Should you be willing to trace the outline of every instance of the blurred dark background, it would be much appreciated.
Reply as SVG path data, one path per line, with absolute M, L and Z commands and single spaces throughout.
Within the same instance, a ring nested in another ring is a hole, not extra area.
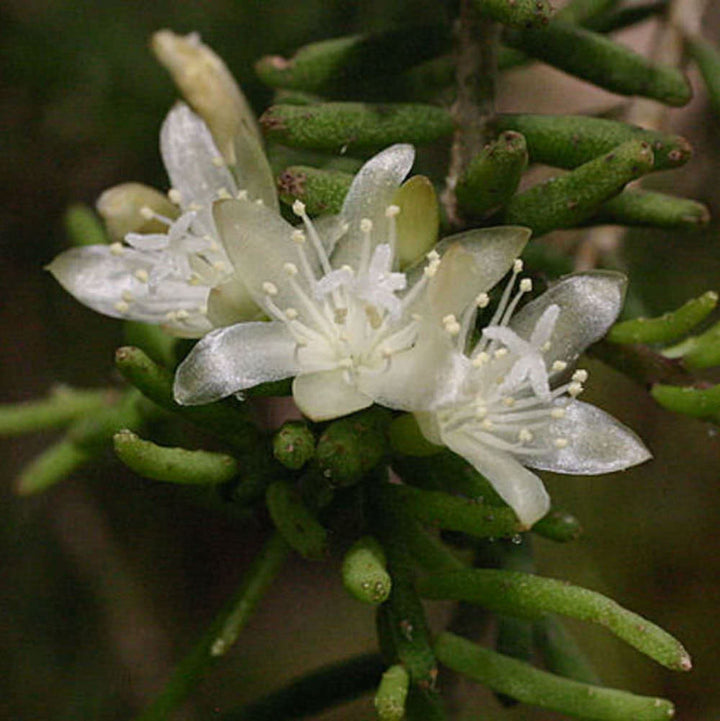
M 252 61 L 266 52 L 289 54 L 300 44 L 333 35 L 439 19 L 439 2 L 279 0 L 132 3 L 116 1 L 4 0 L 0 6 L 0 185 L 3 201 L 0 205 L 0 378 L 2 403 L 32 399 L 56 382 L 99 387 L 114 378 L 111 356 L 122 339 L 119 324 L 86 310 L 63 292 L 41 268 L 64 246 L 61 216 L 69 202 L 92 202 L 105 187 L 131 179 L 166 187 L 157 147 L 158 127 L 176 95 L 169 78 L 147 49 L 153 30 L 197 31 L 226 60 L 259 112 L 271 97 L 253 78 Z M 3 464 L 0 546 L 3 567 L 0 595 L 0 717 L 11 719 L 127 719 L 159 688 L 165 675 L 233 589 L 261 540 L 253 521 L 235 522 L 189 503 L 173 489 L 133 477 L 110 457 L 37 498 L 19 499 L 12 492 L 15 475 L 55 437 L 44 434 L 0 441 Z M 539 571 L 598 589 L 662 625 L 684 641 L 695 658 L 695 670 L 687 676 L 668 673 L 595 628 L 578 626 L 579 636 L 608 684 L 675 699 L 681 721 L 713 721 L 720 716 L 720 687 L 716 678 L 720 629 L 715 619 L 720 599 L 718 437 L 715 427 L 671 415 L 656 407 L 643 390 L 615 372 L 593 363 L 589 395 L 638 431 L 655 453 L 655 461 L 642 468 L 607 478 L 549 479 L 554 500 L 581 517 L 587 534 L 571 547 L 538 542 Z M 292 561 L 231 655 L 200 687 L 186 718 L 203 719 L 275 687 L 302 670 L 373 647 L 373 612 L 348 599 L 340 586 L 337 565 Z M 701 234 L 632 233 L 624 252 L 635 292 L 651 313 L 662 312 L 707 289 L 720 289 L 720 246 L 717 222 Z M 689 136 L 697 157 L 682 170 L 652 178 L 655 187 L 681 192 L 708 203 L 714 215 L 720 215 L 718 126 L 700 91 L 689 108 L 671 112 L 670 126 Z M 540 92 L 515 72 L 500 86 L 500 108 L 559 112 L 558 98 L 571 111 L 607 101 L 609 97 L 539 69 L 545 79 Z M 482 691 L 465 718 L 548 719 L 555 717 L 524 708 L 503 711 Z M 370 705 L 362 703 L 323 718 L 371 718 Z M 709 17 L 708 34 L 717 29 L 718 17 Z M 629 41 L 645 43 L 642 29 Z

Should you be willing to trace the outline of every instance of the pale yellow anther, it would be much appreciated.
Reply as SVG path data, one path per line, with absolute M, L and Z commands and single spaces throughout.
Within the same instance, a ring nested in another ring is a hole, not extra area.
M 400 214 L 401 210 L 399 206 L 394 204 L 388 206 L 385 211 L 385 216 L 389 218 L 395 217 Z
M 175 316 L 177 320 L 186 320 L 189 316 L 190 315 L 188 311 L 184 309 L 180 309 L 176 312 Z
M 488 410 L 484 405 L 479 405 L 476 409 L 475 414 L 477 419 L 480 420 L 484 419 L 487 416 Z
M 513 397 L 509 396 L 504 398 L 503 399 L 503 403 L 506 407 L 510 408 L 511 407 L 515 404 L 515 400 Z
M 552 367 L 552 371 L 559 372 L 564 371 L 567 367 L 567 362 L 561 360 L 557 360 L 553 362 Z
M 182 198 L 180 191 L 172 187 L 167 194 L 170 201 L 178 206 L 181 202 Z
M 201 284 L 202 280 L 200 276 L 196 273 L 192 273 L 188 279 L 187 283 L 191 286 L 197 286 Z
M 122 300 L 129 304 L 133 302 L 135 298 L 131 292 L 127 290 L 124 290 L 121 294 L 121 296 Z
M 262 288 L 263 292 L 269 296 L 273 296 L 277 295 L 278 291 L 277 286 L 273 283 L 269 281 L 262 282 Z
M 116 310 L 120 313 L 127 313 L 129 309 L 129 305 L 127 302 L 123 301 L 119 301 L 114 304 L 115 311 Z
M 481 423 L 482 428 L 487 429 L 485 430 L 490 430 L 493 428 L 493 424 L 491 420 L 486 418 Z
M 521 273 L 524 267 L 523 261 L 520 259 L 516 259 L 513 264 L 513 272 L 516 274 Z
M 291 232 L 291 239 L 294 243 L 301 244 L 306 243 L 306 236 L 302 230 L 297 229 Z
M 520 291 L 525 293 L 532 291 L 532 280 L 528 278 L 523 278 L 520 282 Z
M 361 232 L 366 233 L 370 233 L 373 228 L 373 221 L 368 218 L 363 218 L 360 222 L 360 228 Z
M 213 268 L 219 272 L 227 272 L 229 269 L 227 264 L 223 261 L 215 261 L 212 265 Z
M 550 341 L 546 341 L 541 347 L 541 349 L 543 352 L 547 352 L 551 347 L 551 343 Z
M 490 301 L 489 295 L 483 291 L 476 297 L 475 302 L 478 308 L 486 308 Z
M 459 334 L 461 327 L 456 318 L 454 314 L 450 314 L 445 316 L 442 320 L 442 322 L 446 332 L 452 336 Z
M 501 348 L 494 351 L 494 357 L 498 359 L 507 356 L 508 352 L 508 348 Z
M 472 362 L 473 366 L 478 367 L 482 366 L 489 361 L 490 357 L 488 353 L 483 351 L 479 353 L 473 358 Z
M 122 244 L 118 242 L 110 244 L 110 251 L 112 255 L 119 256 L 124 253 L 124 248 Z
M 254 201 L 256 205 L 260 206 L 264 206 L 264 201 L 262 198 L 258 198 Z
M 202 205 L 196 202 L 191 202 L 188 207 L 188 210 L 195 212 L 199 212 L 203 209 Z
M 292 206 L 293 213 L 299 217 L 303 217 L 306 211 L 306 207 L 303 202 L 299 200 L 295 200 Z
M 196 311 L 197 313 L 203 316 L 207 315 L 208 310 L 207 305 L 201 305 L 197 306 Z
M 566 413 L 565 409 L 557 407 L 558 408 L 553 408 L 550 413 L 551 417 L 555 419 L 561 419 L 565 417 Z
M 298 275 L 298 270 L 297 266 L 293 263 L 288 262 L 284 264 L 283 269 L 286 274 L 291 277 Z
M 581 383 L 577 382 L 572 382 L 568 388 L 568 392 L 572 397 L 576 397 L 582 393 L 583 387 Z
M 237 192 L 236 197 L 239 200 L 248 200 L 248 191 L 243 189 Z
M 291 307 L 287 307 L 285 311 L 285 315 L 286 319 L 290 321 L 295 320 L 298 316 L 298 312 L 295 308 Z
M 152 220 L 155 216 L 155 212 L 151 208 L 147 206 L 143 206 L 139 212 L 142 217 L 147 220 Z
M 344 271 L 351 272 L 349 273 L 354 274 L 354 270 L 350 265 L 346 264 L 343 264 L 340 269 Z
M 577 369 L 572 376 L 572 380 L 580 383 L 584 383 L 588 380 L 589 375 L 587 371 L 583 369 Z
M 212 164 L 216 167 L 220 168 L 224 166 L 226 164 L 225 163 L 224 159 L 220 156 L 216 156 L 212 158 Z
M 176 317 L 176 312 L 174 311 L 168 311 L 165 315 L 166 320 L 171 322 L 175 321 Z
M 532 441 L 534 437 L 531 431 L 526 428 L 522 428 L 519 432 L 518 436 L 518 440 L 524 443 Z
M 568 444 L 568 440 L 565 438 L 555 438 L 553 442 L 556 448 L 561 449 L 566 448 Z
M 217 198 L 222 199 L 230 199 L 233 197 L 232 196 L 228 190 L 228 189 L 224 187 L 221 187 L 217 189 Z
M 440 257 L 439 253 L 435 250 L 430 250 L 426 255 L 427 260 L 431 262 L 439 261 Z
M 135 278 L 141 282 L 146 284 L 149 280 L 149 276 L 148 272 L 144 269 L 137 269 L 134 273 Z

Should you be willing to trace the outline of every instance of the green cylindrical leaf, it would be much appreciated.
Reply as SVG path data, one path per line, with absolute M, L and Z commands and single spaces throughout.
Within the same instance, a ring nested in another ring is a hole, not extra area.
M 123 326 L 123 332 L 124 340 L 127 345 L 135 346 L 143 350 L 153 360 L 169 369 L 174 368 L 177 362 L 175 351 L 175 346 L 178 339 L 165 332 L 160 326 L 134 321 L 124 321 Z
M 94 458 L 95 454 L 76 445 L 72 440 L 65 438 L 47 448 L 29 464 L 22 471 L 16 482 L 16 489 L 18 494 L 23 496 L 41 492 L 63 480 L 76 470 Z
M 607 340 L 616 343 L 670 343 L 684 336 L 707 317 L 717 305 L 719 295 L 713 291 L 709 291 L 698 298 L 689 300 L 680 308 L 676 310 L 655 318 L 638 318 L 625 321 L 615 324 L 608 333 Z
M 486 649 L 451 633 L 443 632 L 436 639 L 435 650 L 441 663 L 497 691 L 508 695 L 520 701 L 592 721 L 666 721 L 674 715 L 673 705 L 665 699 L 638 696 L 624 691 L 599 687 L 560 677 Z
M 720 116 L 720 50 L 714 45 L 697 36 L 687 39 L 686 46 L 692 58 L 698 66 L 705 84 L 711 106 L 716 115 Z
M 277 178 L 277 184 L 280 200 L 291 207 L 295 200 L 300 200 L 305 203 L 307 212 L 312 216 L 323 214 L 335 214 L 341 210 L 345 196 L 353 180 L 353 175 L 344 172 L 331 170 L 322 170 L 308 166 L 292 166 L 285 169 Z
M 401 721 L 405 716 L 405 707 L 409 686 L 409 675 L 402 665 L 397 664 L 387 669 L 382 678 L 374 699 L 374 705 L 380 721 Z
M 707 225 L 710 219 L 708 207 L 699 202 L 662 193 L 637 190 L 626 190 L 604 203 L 598 210 L 597 214 L 588 219 L 589 224 L 618 224 L 628 226 L 647 226 L 661 228 L 684 230 L 697 230 Z
M 444 529 L 463 532 L 473 536 L 483 538 L 512 536 L 523 529 L 512 509 L 490 506 L 472 499 L 456 497 L 440 491 L 425 491 L 405 485 L 387 485 L 382 492 L 393 502 L 403 503 L 408 512 L 423 523 Z
M 376 150 L 398 142 L 404 142 L 421 145 L 449 137 L 453 131 L 453 121 L 448 111 L 431 105 L 411 104 L 371 104 L 347 102 L 337 102 L 308 106 L 278 105 L 270 107 L 259 120 L 269 140 L 294 147 L 339 152 L 359 150 L 364 151 Z
M 52 389 L 47 398 L 13 404 L 0 405 L 0 435 L 13 435 L 66 426 L 80 416 L 93 413 L 118 400 L 118 394 L 111 389 L 91 390 L 78 390 L 61 386 Z
M 567 169 L 571 169 L 610 152 L 619 145 L 630 140 L 646 141 L 651 147 L 654 155 L 654 171 L 682 166 L 691 158 L 692 150 L 687 140 L 680 136 L 648 130 L 619 121 L 581 116 L 514 114 L 498 115 L 494 125 L 497 132 L 511 130 L 522 133 L 526 140 L 531 161 Z
M 653 154 L 648 143 L 636 140 L 626 142 L 604 156 L 588 162 L 565 175 L 553 178 L 516 195 L 506 204 L 502 217 L 503 223 L 530 227 L 536 237 L 555 229 L 573 227 L 592 215 L 606 200 L 620 192 L 627 183 L 649 172 L 653 167 Z
M 504 131 L 497 140 L 487 145 L 471 162 L 456 186 L 456 196 L 462 212 L 473 217 L 482 217 L 501 206 L 515 193 L 528 160 L 527 146 L 523 135 L 513 131 Z
M 555 674 L 578 681 L 594 685 L 601 685 L 601 680 L 573 638 L 560 622 L 552 614 L 534 621 L 534 636 L 536 645 L 548 670 Z
M 100 221 L 91 208 L 83 204 L 75 204 L 68 207 L 63 218 L 66 233 L 71 244 L 77 246 L 104 244 L 109 242 L 105 229 Z
M 342 565 L 342 577 L 344 586 L 353 597 L 362 602 L 374 605 L 384 602 L 389 595 L 391 588 L 391 579 L 387 571 L 385 554 L 380 544 L 372 536 L 367 536 L 358 540 L 346 553 Z
M 304 421 L 287 421 L 276 433 L 273 438 L 273 453 L 276 459 L 286 467 L 297 471 L 315 456 L 315 439 L 313 433 Z
M 542 29 L 512 30 L 503 37 L 509 45 L 577 77 L 610 91 L 623 95 L 637 95 L 652 98 L 671 106 L 683 106 L 692 98 L 692 91 L 685 77 L 677 68 L 652 64 L 642 56 L 600 34 L 560 20 L 554 20 Z
M 194 485 L 213 485 L 227 482 L 238 474 L 238 462 L 229 455 L 201 450 L 188 450 L 181 448 L 162 447 L 140 438 L 130 430 L 123 430 L 114 435 L 115 452 L 122 461 L 135 472 L 149 479 L 174 483 Z
M 590 29 L 602 33 L 608 33 L 640 23 L 654 16 L 661 16 L 667 11 L 669 0 L 648 0 L 644 2 L 639 2 L 588 18 L 583 24 Z
M 390 419 L 390 412 L 378 407 L 374 407 L 369 409 L 333 422 L 325 430 L 318 440 L 316 451 L 317 461 L 325 476 L 333 485 L 346 486 L 356 483 L 381 462 L 388 452 L 386 429 Z
M 422 433 L 413 414 L 401 414 L 393 419 L 389 427 L 389 438 L 393 451 L 406 455 L 422 457 L 435 455 L 444 451 L 444 447 L 436 445 L 428 441 Z
M 657 384 L 651 388 L 651 395 L 660 405 L 671 411 L 679 413 L 704 420 L 720 421 L 720 385 L 705 389 Z
M 532 532 L 554 541 L 563 543 L 577 540 L 582 534 L 582 528 L 578 519 L 570 513 L 560 510 L 553 509 L 532 527 Z
M 474 0 L 474 4 L 478 12 L 491 18 L 496 21 L 508 26 L 520 28 L 541 27 L 547 25 L 550 19 L 553 8 L 548 0 Z
M 629 644 L 669 669 L 686 671 L 691 668 L 690 657 L 681 644 L 667 632 L 638 615 L 621 607 L 615 602 L 599 593 L 563 582 L 526 573 L 491 569 L 471 569 L 425 577 L 418 581 L 418 591 L 426 598 L 461 600 L 479 604 L 493 611 L 534 620 L 546 613 L 556 613 L 602 625 Z
M 304 502 L 297 491 L 290 483 L 283 481 L 277 481 L 270 484 L 267 489 L 266 496 L 267 507 L 274 524 L 287 543 L 303 556 L 310 559 L 317 560 L 325 557 L 327 553 L 327 532 Z
M 303 46 L 289 59 L 279 56 L 267 56 L 260 59 L 255 66 L 256 72 L 262 81 L 272 87 L 300 90 L 316 93 L 350 95 L 359 83 L 404 71 L 447 50 L 450 46 L 450 31 L 441 25 L 436 24 L 431 26 L 407 26 L 373 35 L 359 35 L 329 39 Z

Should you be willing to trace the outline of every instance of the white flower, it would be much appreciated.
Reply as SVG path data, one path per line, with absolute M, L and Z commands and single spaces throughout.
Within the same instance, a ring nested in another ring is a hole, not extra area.
M 185 104 L 179 103 L 171 110 L 163 124 L 160 136 L 161 154 L 172 185 L 168 198 L 179 207 L 179 218 L 170 218 L 146 207 L 141 211 L 145 220 L 153 220 L 165 227 L 165 232 L 145 234 L 128 233 L 122 243 L 72 248 L 56 258 L 48 268 L 65 289 L 84 304 L 105 315 L 162 325 L 176 334 L 187 337 L 199 337 L 222 322 L 223 308 L 208 319 L 208 304 L 213 302 L 209 292 L 231 278 L 234 269 L 218 237 L 212 213 L 212 203 L 217 199 L 249 194 L 277 208 L 275 193 L 268 193 L 267 177 L 270 172 L 261 150 L 259 154 L 254 150 L 255 164 L 244 168 L 230 168 L 223 159 L 205 123 Z M 234 282 L 234 308 L 242 317 L 259 312 L 248 297 L 242 298 L 240 283 Z M 254 138 L 245 134 L 241 142 L 260 146 Z M 220 295 L 217 306 L 226 299 Z
M 431 411 L 415 415 L 424 433 L 434 443 L 443 444 L 469 461 L 493 486 L 528 528 L 549 511 L 549 498 L 541 480 L 526 467 L 570 474 L 600 474 L 624 469 L 650 459 L 649 452 L 633 432 L 596 407 L 576 400 L 588 376 L 585 370 L 569 370 L 583 349 L 604 335 L 617 316 L 623 301 L 625 278 L 619 273 L 597 271 L 569 276 L 556 283 L 547 292 L 514 313 L 522 295 L 531 289 L 530 279 L 521 279 L 517 293 L 512 294 L 523 263 L 515 261 L 512 276 L 492 319 L 468 354 L 464 353 L 478 308 L 489 304 L 485 292 L 465 312 L 448 373 Z
M 447 344 L 430 342 L 432 333 L 420 332 L 426 326 L 442 328 L 435 321 L 469 300 L 452 277 L 453 268 L 462 274 L 463 257 L 477 254 L 476 232 L 443 241 L 440 252 L 430 251 L 426 262 L 407 275 L 397 271 L 397 206 L 392 203 L 398 188 L 413 164 L 414 152 L 410 145 L 395 145 L 375 156 L 359 171 L 348 193 L 340 217 L 311 222 L 301 202 L 293 206 L 304 227 L 295 228 L 265 206 L 241 201 L 223 201 L 215 205 L 216 222 L 230 257 L 257 304 L 272 318 L 271 322 L 242 323 L 210 333 L 201 340 L 178 369 L 175 384 L 175 399 L 184 404 L 207 403 L 268 381 L 295 376 L 292 393 L 299 408 L 312 420 L 332 419 L 364 408 L 376 401 L 403 408 L 404 390 L 409 378 L 418 378 L 418 367 L 428 370 L 413 395 L 432 397 L 435 369 L 443 367 L 438 355 L 447 356 Z M 503 257 L 517 253 L 528 237 L 525 231 L 512 229 L 492 242 Z M 488 288 L 501 277 L 492 271 Z

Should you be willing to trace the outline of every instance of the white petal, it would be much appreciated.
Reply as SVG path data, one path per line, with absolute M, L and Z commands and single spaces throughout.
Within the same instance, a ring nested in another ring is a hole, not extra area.
M 610 271 L 595 271 L 568 276 L 549 288 L 544 294 L 521 309 L 511 320 L 509 326 L 523 338 L 530 339 L 538 322 L 549 306 L 556 304 L 560 310 L 551 338 L 550 347 L 544 357 L 549 368 L 556 359 L 572 364 L 585 348 L 602 337 L 617 317 L 622 305 L 627 278 L 622 274 Z
M 213 288 L 209 293 L 207 314 L 210 321 L 214 327 L 222 327 L 245 321 L 262 319 L 262 311 L 252 298 L 242 279 L 235 273 L 228 280 Z
M 578 401 L 573 401 L 565 407 L 565 417 L 552 421 L 547 432 L 551 443 L 554 438 L 564 438 L 568 444 L 562 449 L 553 448 L 552 452 L 542 457 L 530 457 L 524 462 L 531 467 L 555 472 L 582 475 L 592 475 L 608 473 L 624 469 L 642 463 L 651 458 L 651 454 L 634 432 L 597 407 Z
M 275 179 L 263 148 L 258 138 L 251 127 L 246 123 L 240 122 L 233 140 L 235 160 L 234 170 L 238 188 L 247 190 L 251 200 L 262 200 L 265 205 L 276 211 L 279 211 L 279 202 L 276 189 Z
M 215 164 L 213 160 L 222 157 L 205 123 L 186 104 L 178 103 L 168 114 L 161 129 L 160 140 L 161 154 L 173 188 L 179 191 L 183 209 L 193 202 L 205 206 L 215 198 L 219 189 L 224 188 L 230 193 L 234 192 L 235 182 L 225 164 Z
M 510 506 L 524 525 L 529 528 L 549 511 L 550 500 L 542 482 L 535 474 L 529 471 L 510 454 L 490 448 L 481 442 L 461 431 L 443 434 L 443 439 L 447 446 L 470 462 L 491 484 L 504 501 Z
M 347 383 L 345 379 L 345 372 L 341 370 L 331 370 L 297 376 L 293 383 L 293 396 L 296 404 L 304 415 L 316 422 L 334 419 L 360 410 L 372 405 L 373 400 L 359 391 L 355 386 Z
M 186 337 L 198 337 L 211 329 L 210 322 L 197 310 L 205 306 L 209 290 L 208 286 L 192 286 L 180 279 L 166 276 L 153 293 L 148 283 L 140 280 L 137 274 L 149 277 L 165 268 L 159 260 L 155 263 L 152 255 L 125 247 L 116 255 L 111 246 L 94 245 L 67 250 L 54 259 L 47 267 L 61 285 L 79 301 L 94 310 L 110 317 L 135 320 L 153 324 L 162 324 L 174 333 Z M 184 311 L 182 320 L 167 315 L 179 311 Z
M 478 294 L 489 291 L 507 272 L 522 252 L 530 237 L 530 230 L 514 226 L 501 226 L 496 228 L 477 229 L 447 237 L 436 246 L 436 250 L 442 257 L 442 261 L 428 287 L 427 298 L 434 318 L 442 318 L 449 314 L 459 317 L 469 304 L 473 303 Z M 424 262 L 415 266 L 409 273 L 409 286 L 413 284 L 423 271 Z
M 414 160 L 414 149 L 411 145 L 396 144 L 379 153 L 372 158 L 359 170 L 346 196 L 340 216 L 349 224 L 348 234 L 338 243 L 332 263 L 336 267 L 347 264 L 357 269 L 362 250 L 364 236 L 360 229 L 360 221 L 367 218 L 373 222 L 372 240 L 373 245 L 389 242 L 389 221 L 385 214 L 386 208 L 392 204 L 396 191 L 410 170 Z
M 178 403 L 188 405 L 209 403 L 264 382 L 280 380 L 293 375 L 298 370 L 294 355 L 295 343 L 281 323 L 249 322 L 215 330 L 202 338 L 177 369 L 174 387 L 175 398 Z
M 289 279 L 283 267 L 288 263 L 300 265 L 298 258 L 298 246 L 290 239 L 294 228 L 279 215 L 266 206 L 242 200 L 227 200 L 215 203 L 213 209 L 217 229 L 236 272 L 246 285 L 249 291 L 259 305 L 263 304 L 265 297 L 263 283 L 270 282 L 278 288 L 278 295 L 273 299 L 281 309 L 297 305 L 297 297 L 289 288 Z M 309 238 L 302 246 L 318 278 L 319 263 Z M 311 298 L 314 293 L 301 271 L 294 279 Z

